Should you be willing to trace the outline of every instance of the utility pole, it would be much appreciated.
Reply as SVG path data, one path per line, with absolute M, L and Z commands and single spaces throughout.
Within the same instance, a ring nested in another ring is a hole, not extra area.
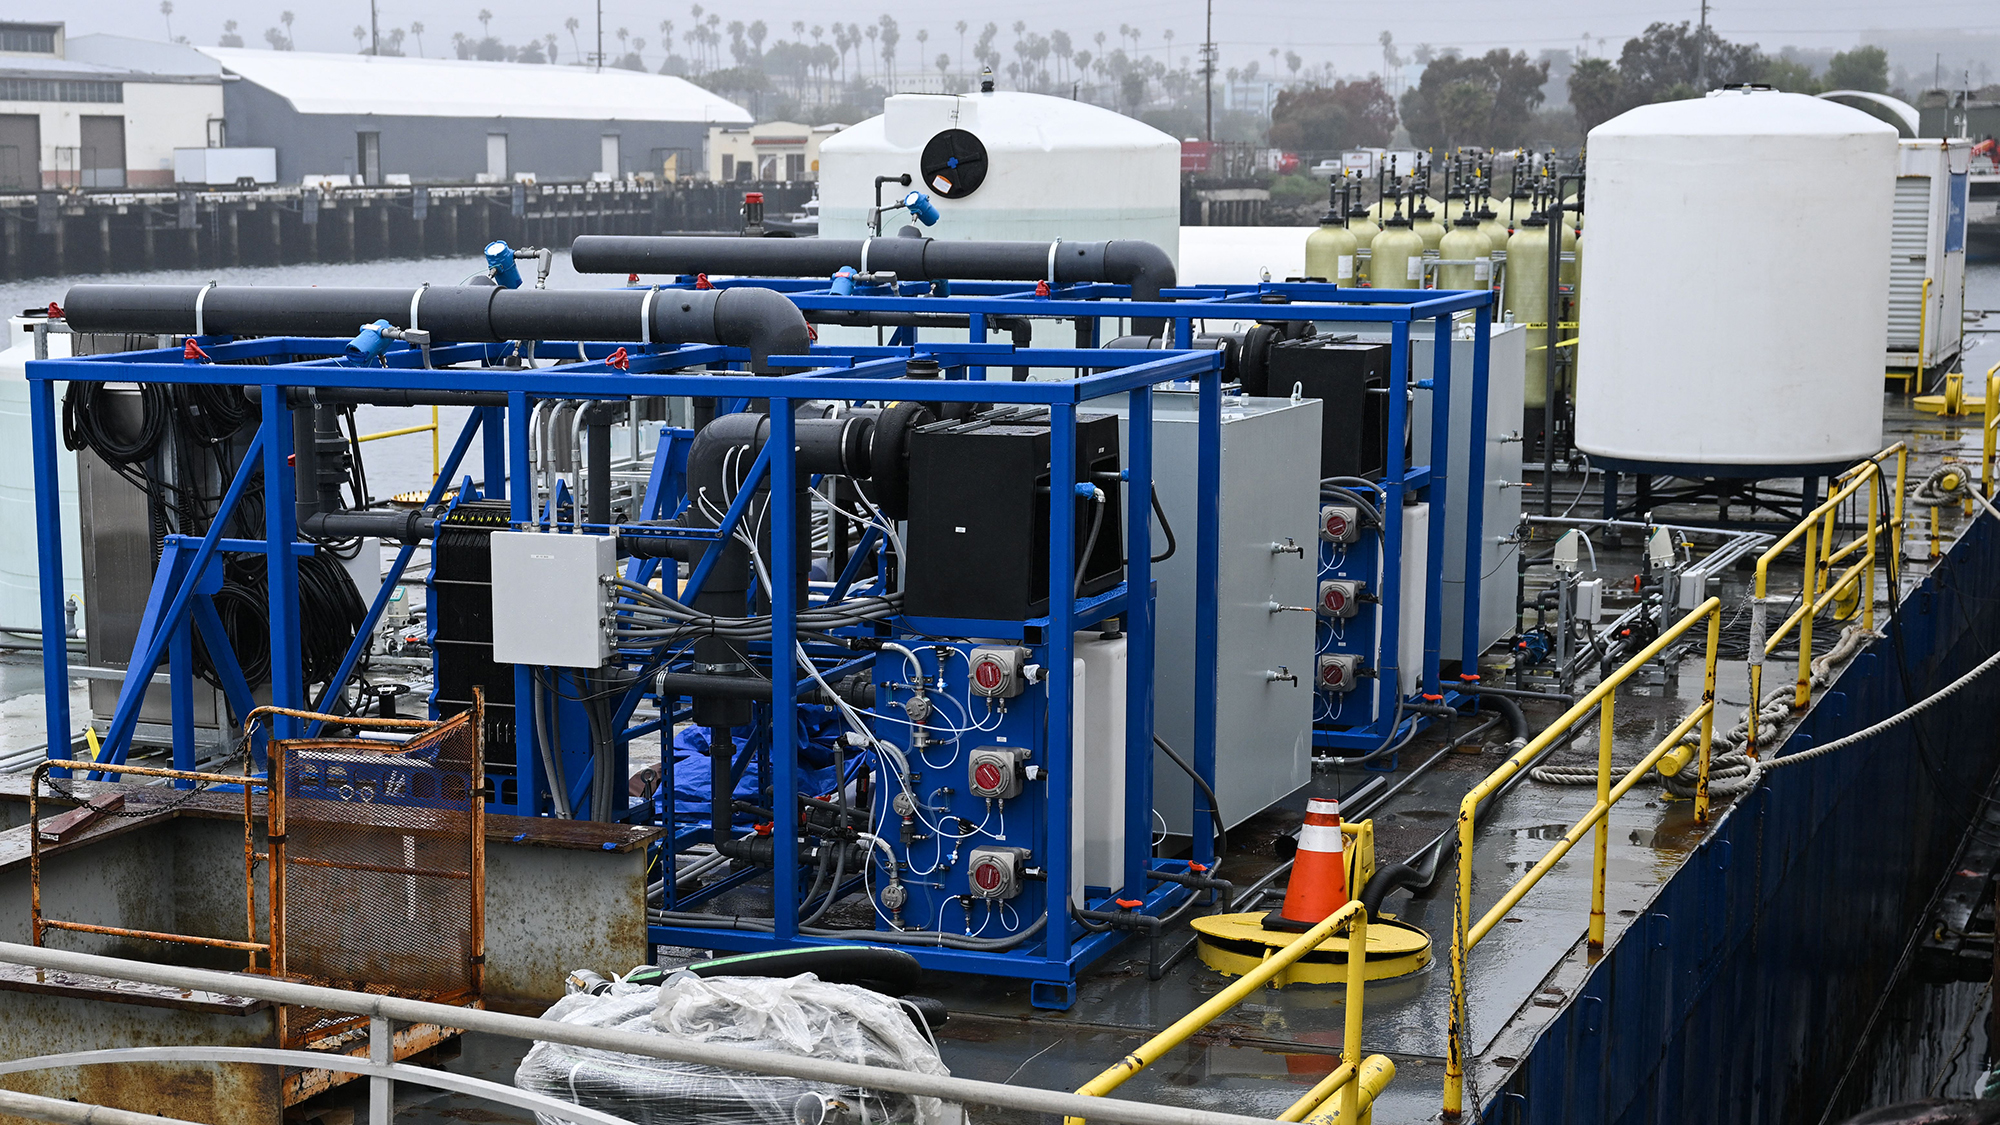
M 1213 82 L 1217 51 L 1213 36 L 1213 0 L 1207 0 L 1205 34 L 1202 50 L 1205 108 L 1205 122 L 1204 141 L 1213 144 Z
M 595 69 L 601 72 L 604 58 L 602 16 L 602 0 L 597 0 L 596 9 L 596 50 L 594 56 Z
M 379 56 L 379 33 L 376 0 L 370 0 L 370 55 Z
M 1698 65 L 1697 90 L 1706 93 L 1708 86 L 1706 55 L 1706 42 L 1708 30 L 1707 20 L 1709 5 L 1708 0 L 1701 0 L 1700 23 L 1697 38 L 1697 55 Z

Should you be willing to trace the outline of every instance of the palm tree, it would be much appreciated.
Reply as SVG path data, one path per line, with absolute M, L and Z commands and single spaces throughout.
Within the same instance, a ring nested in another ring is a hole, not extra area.
M 168 41 L 173 41 L 173 35 L 171 27 L 171 19 L 174 9 L 173 0 L 161 0 L 159 9 L 165 21 Z
M 891 85 L 895 83 L 895 66 L 896 46 L 900 39 L 900 33 L 897 23 L 892 16 L 885 13 L 879 20 L 881 50 Z
M 422 39 L 425 29 L 422 21 L 413 21 L 409 27 L 410 34 L 416 39 L 420 57 L 425 57 Z M 553 36 L 549 36 L 552 41 Z
M 580 45 L 577 40 L 577 34 L 580 24 L 579 19 L 573 16 L 565 19 L 564 28 L 572 37 L 573 51 L 580 60 L 583 54 L 580 49 Z
M 357 24 L 354 28 L 352 33 L 357 42 L 357 50 L 361 49 L 368 39 L 368 29 L 364 26 Z M 163 0 L 164 4 L 169 0 Z
M 1173 65 L 1172 61 L 1171 48 L 1172 43 L 1175 37 L 1175 33 L 1171 28 L 1163 30 L 1162 35 L 1166 44 L 1167 56 L 1167 64 L 1170 69 Z
M 482 39 L 490 37 L 490 22 L 493 17 L 491 11 L 486 9 L 481 9 L 477 14 L 477 18 L 482 26 Z
M 548 33 L 543 37 L 548 63 L 552 65 L 557 62 L 557 50 L 558 38 L 555 33 Z
M 761 45 L 768 34 L 768 28 L 763 20 L 755 20 L 749 26 L 747 31 L 754 56 L 761 59 L 763 54 Z
M 280 21 L 284 26 L 287 45 L 288 50 L 292 48 L 294 42 L 292 34 L 292 26 L 295 20 L 294 12 L 287 10 L 281 12 Z
M 871 24 L 863 31 L 869 46 L 868 57 L 872 57 L 874 53 L 874 46 L 879 34 L 880 29 L 877 25 Z
M 968 28 L 968 22 L 961 19 L 955 23 L 955 29 L 960 37 L 960 50 L 958 54 L 958 63 L 960 71 L 964 71 L 965 38 Z

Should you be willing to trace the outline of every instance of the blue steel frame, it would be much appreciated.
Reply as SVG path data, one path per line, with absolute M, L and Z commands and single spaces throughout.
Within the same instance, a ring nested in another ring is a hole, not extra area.
M 774 479 L 788 479 L 795 467 L 790 404 L 809 399 L 868 401 L 900 396 L 909 349 L 818 349 L 810 356 L 778 358 L 779 365 L 808 369 L 787 376 L 671 373 L 687 367 L 744 363 L 748 352 L 710 345 L 660 346 L 629 351 L 629 371 L 608 366 L 609 345 L 584 345 L 590 360 L 541 369 L 423 369 L 419 352 L 398 348 L 381 367 L 352 365 L 339 359 L 346 342 L 338 339 L 202 337 L 199 341 L 214 363 L 188 364 L 176 348 L 32 363 L 29 372 L 44 620 L 63 619 L 54 388 L 57 382 L 99 381 L 241 385 L 247 377 L 260 381 L 262 414 L 252 451 L 213 527 L 220 529 L 255 467 L 267 480 L 265 540 L 231 545 L 268 555 L 274 705 L 302 709 L 296 557 L 302 549 L 294 524 L 289 387 L 471 390 L 507 393 L 505 454 L 515 486 L 507 492 L 516 525 L 532 525 L 526 431 L 533 400 L 677 395 L 770 399 L 774 431 L 763 461 Z M 924 399 L 1047 406 L 1054 417 L 1053 469 L 1060 480 L 1075 464 L 1074 415 L 1080 402 L 1122 393 L 1129 395 L 1135 419 L 1148 419 L 1155 384 L 1194 381 L 1201 395 L 1199 458 L 1212 475 L 1219 461 L 1220 359 L 1212 352 L 1103 352 L 1069 349 L 1014 349 L 981 344 L 931 344 L 919 349 L 956 373 L 987 356 L 1099 372 L 1064 381 L 972 383 L 960 378 L 923 384 Z M 1124 940 L 1124 933 L 1087 934 L 1062 923 L 1049 928 L 1036 954 L 914 949 L 933 968 L 1018 975 L 1055 989 L 1042 998 L 1066 1007 L 1078 969 Z M 1127 839 L 1146 842 L 1151 818 L 1151 598 L 1141 598 L 1126 624 L 1133 654 L 1128 690 L 1128 823 L 1140 825 Z M 117 721 L 131 724 L 168 638 L 182 634 L 221 532 L 212 530 L 185 566 L 173 566 L 155 593 L 157 641 L 137 655 Z M 798 933 L 797 866 L 780 861 L 773 867 L 774 932 L 756 934 L 652 928 L 655 941 L 751 949 L 814 942 Z M 796 839 L 798 730 L 793 722 L 772 723 L 774 837 Z M 1070 793 L 1071 681 L 1057 675 L 1050 682 L 1049 789 Z M 1198 650 L 1213 669 L 1217 509 L 1209 498 L 1199 513 L 1196 548 L 1205 560 Z M 1049 588 L 1070 589 L 1073 583 L 1074 492 L 1052 490 Z M 1175 883 L 1149 886 L 1150 856 L 1136 843 L 1127 856 L 1127 886 L 1152 909 L 1169 909 L 1190 893 Z M 1082 605 L 1054 598 L 1046 621 L 1051 664 L 1068 667 Z M 1050 886 L 1068 886 L 1070 817 L 1050 815 L 1045 866 Z M 781 583 L 773 590 L 774 652 L 789 652 L 797 642 L 795 591 Z M 1132 520 L 1128 588 L 1151 589 L 1149 527 Z M 46 713 L 53 757 L 68 754 L 69 707 L 65 691 L 51 691 Z M 783 558 L 792 552 L 792 491 L 772 489 L 774 551 Z M 532 813 L 543 783 L 525 723 L 520 776 L 522 812 Z M 1150 426 L 1137 426 L 1127 466 L 1132 482 L 1151 481 Z M 58 628 L 43 649 L 45 682 L 66 683 L 69 657 Z M 484 410 L 469 422 L 431 493 L 434 500 L 456 472 L 474 431 L 492 419 Z M 501 359 L 502 347 L 458 345 L 432 349 L 440 363 Z M 801 679 L 793 661 L 773 660 L 774 696 L 796 700 Z M 1213 766 L 1215 732 L 1212 713 L 1197 735 L 1198 754 Z M 175 701 L 184 703 L 192 662 L 177 660 L 172 669 Z M 303 735 L 303 722 L 281 715 L 271 725 L 277 738 Z M 193 755 L 191 725 L 176 724 L 176 757 Z M 1213 863 L 1215 841 L 1203 832 L 1196 840 L 1196 862 Z M 1098 597 L 1089 608 L 1099 618 L 1126 600 Z M 1202 808 L 1193 823 L 1209 823 Z
M 742 278 L 710 283 L 719 288 L 746 286 L 781 291 L 803 310 L 951 314 L 967 316 L 971 342 L 984 343 L 993 316 L 1092 320 L 1092 341 L 1097 344 L 1105 318 L 1157 318 L 1171 323 L 1175 349 L 1192 347 L 1195 321 L 1210 319 L 1327 322 L 1345 325 L 1387 325 L 1391 338 L 1388 434 L 1402 434 L 1408 421 L 1410 325 L 1429 319 L 1436 341 L 1450 341 L 1454 315 L 1472 312 L 1474 353 L 1469 379 L 1472 419 L 1484 419 L 1488 410 L 1489 353 L 1494 295 L 1489 291 L 1347 288 L 1317 281 L 1188 287 L 1164 290 L 1158 302 L 1132 302 L 1128 286 L 1087 282 L 1041 290 L 1033 284 L 953 281 L 942 296 L 932 282 L 898 282 L 836 295 L 825 280 Z M 1314 745 L 1339 750 L 1372 751 L 1415 733 L 1434 721 L 1430 714 L 1410 712 L 1396 724 L 1401 664 L 1409 656 L 1401 651 L 1403 527 L 1391 518 L 1383 529 L 1379 650 L 1373 687 L 1374 719 L 1339 730 L 1314 730 Z M 1383 485 L 1385 511 L 1398 510 L 1412 493 L 1443 498 L 1448 473 L 1459 471 L 1451 451 L 1450 396 L 1455 387 L 1450 346 L 1437 346 L 1430 378 L 1416 380 L 1413 388 L 1432 392 L 1429 463 L 1407 464 L 1402 442 L 1387 442 Z M 1461 705 L 1465 697 L 1440 681 L 1440 659 L 1448 642 L 1442 637 L 1443 567 L 1428 567 L 1418 693 L 1433 704 Z M 1461 679 L 1476 681 L 1481 646 L 1479 582 L 1465 581 L 1460 645 Z M 1470 529 L 1483 525 L 1486 447 L 1475 441 L 1464 452 Z M 1434 505 L 1428 527 L 1428 559 L 1444 559 L 1446 522 L 1440 505 Z M 1483 541 L 1477 532 L 1466 535 L 1465 571 L 1471 577 L 1483 572 Z M 1210 497 L 1219 491 L 1219 462 L 1199 466 L 1199 494 Z M 1212 697 L 1197 699 L 1197 726 L 1213 725 Z M 891 346 L 908 346 L 916 339 L 917 328 L 899 328 Z M 1213 666 L 1198 666 L 1197 682 L 1215 682 Z M 1203 573 L 1196 579 L 1203 590 L 1214 591 L 1217 576 Z M 693 288 L 698 279 L 683 275 L 672 287 Z M 982 367 L 969 377 L 984 378 Z
M 961 283 L 958 296 L 833 294 L 775 281 L 802 308 L 911 310 L 968 315 L 970 342 L 916 342 L 916 329 L 902 329 L 891 347 L 815 348 L 809 356 L 773 357 L 774 365 L 805 370 L 779 377 L 728 373 L 676 374 L 677 369 L 744 364 L 747 351 L 713 345 L 628 345 L 629 370 L 605 363 L 617 345 L 549 342 L 546 350 L 587 358 L 551 368 L 426 370 L 414 348 L 390 351 L 382 367 L 358 367 L 342 357 L 345 340 L 200 337 L 213 364 L 188 364 L 176 348 L 31 363 L 28 367 L 44 621 L 62 620 L 53 385 L 72 380 L 240 385 L 248 375 L 260 380 L 262 412 L 256 444 L 231 492 L 239 494 L 254 462 L 268 480 L 264 542 L 228 545 L 268 554 L 273 704 L 301 709 L 308 703 L 300 675 L 297 556 L 303 550 L 294 525 L 289 387 L 500 391 L 509 406 L 476 411 L 431 490 L 433 504 L 455 475 L 476 430 L 486 429 L 486 496 L 507 498 L 517 527 L 534 524 L 526 431 L 537 399 L 684 395 L 772 401 L 772 435 L 758 469 L 780 480 L 794 473 L 791 404 L 806 399 L 879 400 L 913 354 L 938 357 L 949 378 L 924 383 L 924 400 L 1046 405 L 1053 421 L 1052 479 L 1069 479 L 1076 455 L 1073 423 L 1079 404 L 1128 393 L 1132 415 L 1127 475 L 1134 484 L 1151 479 L 1151 398 L 1157 384 L 1190 381 L 1198 392 L 1196 666 L 1198 681 L 1214 683 L 1218 584 L 1221 383 L 1217 353 L 1191 350 L 1195 321 L 1214 318 L 1388 323 L 1393 337 L 1389 432 L 1402 432 L 1407 416 L 1409 325 L 1434 319 L 1438 340 L 1449 340 L 1453 314 L 1472 311 L 1478 327 L 1473 378 L 1475 412 L 1484 406 L 1491 295 L 1483 292 L 1358 290 L 1308 283 L 1173 290 L 1154 303 L 1123 300 L 1123 286 L 1061 286 L 1048 295 L 994 284 Z M 1150 858 L 1153 605 L 1115 592 L 1079 603 L 1055 598 L 1044 621 L 1051 667 L 1069 666 L 1075 629 L 1113 614 L 1126 613 L 1129 647 L 1126 885 L 1110 897 L 1139 897 L 1148 911 L 1171 908 L 1189 893 L 1173 882 L 1151 889 L 1146 870 L 1186 866 Z M 1122 932 L 1094 934 L 1060 923 L 1027 953 L 911 947 L 930 968 L 1027 977 L 1041 1003 L 1067 1007 L 1078 971 L 1123 941 Z M 1017 349 L 982 339 L 993 316 L 1163 318 L 1174 328 L 1173 350 Z M 115 722 L 135 719 L 161 647 L 183 657 L 188 613 L 219 532 L 213 532 L 156 592 L 158 640 L 134 662 Z M 797 866 L 774 865 L 772 933 L 650 926 L 654 942 L 755 951 L 821 941 L 798 932 Z M 771 723 L 774 838 L 796 840 L 798 730 L 794 722 Z M 1442 483 L 1449 460 L 1448 425 L 1434 425 L 1430 465 L 1405 466 L 1400 443 L 1391 443 L 1386 503 Z M 1070 792 L 1071 682 L 1050 677 L 1049 792 Z M 1073 579 L 1074 493 L 1052 489 L 1049 589 L 1069 589 Z M 545 785 L 530 724 L 518 724 L 516 813 L 535 814 Z M 1394 714 L 1399 599 L 1385 598 L 1377 713 Z M 1423 693 L 1447 699 L 1437 673 L 1441 569 L 1433 567 L 1426 604 Z M 1051 810 L 1044 867 L 1049 886 L 1068 886 L 1070 817 Z M 1197 772 L 1214 778 L 1216 738 L 1214 696 L 1197 696 L 1194 753 Z M 1125 590 L 1150 589 L 1150 520 L 1131 520 Z M 795 591 L 781 583 L 773 592 L 774 653 L 797 643 Z M 1095 373 L 1060 381 L 984 381 L 987 359 L 994 365 L 1076 369 Z M 773 548 L 780 558 L 791 553 L 793 493 L 772 489 Z M 1433 418 L 1449 418 L 1450 348 L 1439 347 L 1433 377 L 1415 385 L 1433 391 Z M 1212 866 L 1215 856 L 1205 798 L 1196 786 L 1192 863 Z M 498 362 L 507 345 L 447 345 L 433 348 L 436 363 Z M 66 692 L 46 693 L 51 754 L 66 752 L 69 717 Z M 44 642 L 45 681 L 66 683 L 69 658 L 59 630 L 49 629 Z M 1467 582 L 1465 660 L 1476 669 L 1478 583 Z M 801 686 L 794 662 L 773 660 L 774 697 L 796 699 Z M 378 597 L 336 680 L 344 682 L 383 607 Z M 1385 572 L 1400 570 L 1400 521 L 1385 527 Z M 171 668 L 175 703 L 185 702 L 193 662 L 179 658 Z M 192 726 L 177 720 L 175 755 L 192 759 Z M 271 734 L 291 738 L 305 733 L 301 721 L 279 716 Z M 1443 557 L 1442 520 L 1431 520 L 1432 558 Z M 1468 472 L 1483 476 L 1483 446 L 1475 443 Z M 1383 717 L 1356 744 L 1390 735 Z M 517 698 L 527 698 L 526 669 L 517 668 Z M 1477 573 L 1478 536 L 1468 536 L 1472 573 Z M 1478 525 L 1481 490 L 1471 489 L 1473 527 Z M 245 370 L 229 361 L 268 361 Z

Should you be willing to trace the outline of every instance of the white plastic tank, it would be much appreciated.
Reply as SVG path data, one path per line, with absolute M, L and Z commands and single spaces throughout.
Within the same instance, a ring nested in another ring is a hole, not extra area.
M 1880 449 L 1891 205 L 1897 158 L 1897 130 L 1869 115 L 1812 97 L 1764 90 L 1727 90 L 1703 98 L 1641 106 L 1595 128 L 1589 135 L 1588 213 L 1591 247 L 1581 288 L 1576 425 L 1577 446 L 1608 467 L 1691 466 L 1742 477 L 1762 468 L 1843 466 Z
M 1018 92 L 986 92 L 963 95 L 900 94 L 886 99 L 884 112 L 826 139 L 820 151 L 821 236 L 836 238 L 866 238 L 868 211 L 874 205 L 876 176 L 912 175 L 914 187 L 932 196 L 941 220 L 923 232 L 932 238 L 969 240 L 1142 239 L 1178 256 L 1180 221 L 1180 144 L 1172 136 L 1111 110 L 1068 99 Z M 895 211 L 884 218 L 883 234 L 892 236 L 910 217 Z M 881 189 L 885 205 L 909 190 L 892 183 Z
M 7 320 L 6 348 L 0 351 L 0 525 L 10 532 L 0 539 L 0 627 L 42 628 L 36 528 L 36 493 L 26 363 L 34 357 L 34 327 L 41 319 L 15 316 Z M 61 448 L 58 435 L 57 461 L 60 480 L 60 514 L 64 544 L 64 596 L 81 598 L 82 574 L 75 454 Z M 70 356 L 70 336 L 52 333 L 48 337 L 49 353 L 54 359 Z M 60 427 L 62 385 L 57 385 L 54 423 Z M 60 618 L 53 627 L 64 628 Z

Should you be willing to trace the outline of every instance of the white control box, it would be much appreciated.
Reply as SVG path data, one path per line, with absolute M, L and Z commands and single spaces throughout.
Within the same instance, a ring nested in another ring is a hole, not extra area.
M 493 659 L 499 663 L 596 669 L 609 660 L 614 649 L 609 617 L 612 594 L 611 580 L 617 576 L 616 537 L 556 533 L 507 531 L 490 535 L 493 609 Z

